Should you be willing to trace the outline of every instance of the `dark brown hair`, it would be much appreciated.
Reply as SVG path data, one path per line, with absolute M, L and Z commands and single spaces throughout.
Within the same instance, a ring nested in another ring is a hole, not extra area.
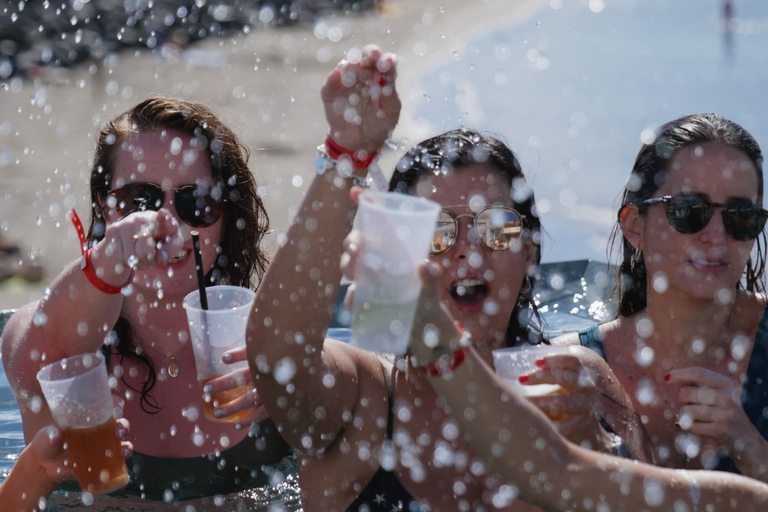
M 249 151 L 223 122 L 206 107 L 198 103 L 171 98 L 155 97 L 143 101 L 104 125 L 99 134 L 90 176 L 91 204 L 91 221 L 88 232 L 89 243 L 93 243 L 103 237 L 105 229 L 103 206 L 112 181 L 114 163 L 117 151 L 127 139 L 136 134 L 159 130 L 174 130 L 189 135 L 198 149 L 204 150 L 210 159 L 214 183 L 224 189 L 225 205 L 219 255 L 214 266 L 205 277 L 209 283 L 220 283 L 253 288 L 253 277 L 261 279 L 266 268 L 267 258 L 261 247 L 262 238 L 269 231 L 269 218 L 257 190 L 253 175 L 248 167 Z M 147 394 L 155 382 L 155 372 L 150 359 L 145 354 L 137 354 L 133 345 L 130 324 L 120 317 L 114 329 L 117 335 L 116 346 L 119 356 L 141 360 L 150 367 L 150 377 L 142 391 L 142 407 L 158 408 Z
M 649 206 L 642 203 L 653 196 L 666 179 L 672 161 L 679 150 L 688 146 L 715 142 L 731 146 L 745 154 L 754 163 L 757 174 L 757 204 L 762 206 L 763 194 L 762 155 L 758 143 L 743 127 L 716 114 L 696 114 L 682 117 L 665 124 L 658 129 L 654 141 L 643 145 L 637 157 L 628 182 L 623 192 L 619 215 L 624 205 L 637 205 L 640 214 L 645 214 Z M 619 303 L 618 316 L 628 316 L 645 308 L 647 304 L 647 273 L 642 252 L 636 250 L 623 236 L 619 217 L 612 231 L 609 254 L 621 243 L 622 260 L 619 265 L 616 285 L 613 291 L 613 297 Z M 750 291 L 763 291 L 762 277 L 765 266 L 765 232 L 757 240 L 756 261 L 749 260 L 744 271 L 743 282 L 736 283 L 737 290 L 743 287 Z
M 497 138 L 466 128 L 460 128 L 428 139 L 412 147 L 400 160 L 390 181 L 390 190 L 414 195 L 416 182 L 422 177 L 440 172 L 457 172 L 476 164 L 482 164 L 503 176 L 511 186 L 510 194 L 514 201 L 516 210 L 525 217 L 523 236 L 533 241 L 535 245 L 535 269 L 539 266 L 541 258 L 540 242 L 542 229 L 540 220 L 536 213 L 534 193 L 527 184 L 516 155 L 506 144 Z M 537 343 L 541 341 L 542 319 L 533 299 L 535 276 L 527 274 L 506 331 L 506 341 L 509 346 L 524 343 Z

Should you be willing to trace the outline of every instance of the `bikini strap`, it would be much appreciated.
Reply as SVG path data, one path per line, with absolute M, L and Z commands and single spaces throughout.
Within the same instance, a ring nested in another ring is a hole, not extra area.
M 387 441 L 391 441 L 393 432 L 394 415 L 393 413 L 392 392 L 391 377 L 387 370 L 382 362 L 382 369 L 386 383 L 387 387 L 388 397 L 388 406 L 387 429 L 386 437 Z M 393 365 L 392 371 L 394 371 L 395 366 Z

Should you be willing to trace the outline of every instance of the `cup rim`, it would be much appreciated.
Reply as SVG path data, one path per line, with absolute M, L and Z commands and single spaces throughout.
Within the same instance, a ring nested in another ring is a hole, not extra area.
M 413 213 L 422 214 L 430 214 L 440 210 L 441 205 L 435 201 L 424 197 L 407 194 L 400 192 L 384 192 L 380 191 L 366 190 L 360 194 L 361 202 L 358 204 L 363 205 L 365 196 L 384 200 L 385 199 L 393 197 L 409 202 L 420 207 L 420 210 Z M 365 206 L 378 210 L 388 210 L 379 203 L 375 202 L 365 201 Z
M 105 358 L 103 353 L 99 350 L 95 351 L 78 354 L 57 360 L 46 365 L 39 370 L 36 375 L 38 382 L 62 382 L 71 381 L 78 377 L 89 374 L 94 371 L 98 371 L 101 367 L 105 365 Z M 52 378 L 49 376 L 57 364 L 61 366 L 65 361 L 72 361 L 84 358 L 87 356 L 95 356 L 97 360 L 96 364 L 93 365 L 81 373 L 68 377 L 58 379 Z
M 250 288 L 232 285 L 216 285 L 206 287 L 206 294 L 208 297 L 208 290 L 236 289 L 242 291 L 250 296 L 249 302 L 236 307 L 224 310 L 205 310 L 207 314 L 219 314 L 226 313 L 246 307 L 250 308 L 256 295 L 256 292 Z M 199 306 L 199 290 L 195 290 L 190 292 L 183 298 L 182 305 L 184 309 L 192 309 L 202 311 L 202 310 Z M 192 305 L 188 302 L 196 298 L 198 305 Z

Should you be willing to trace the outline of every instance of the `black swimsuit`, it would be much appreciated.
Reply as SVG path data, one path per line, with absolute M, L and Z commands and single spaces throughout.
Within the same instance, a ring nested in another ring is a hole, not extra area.
M 280 436 L 271 419 L 266 419 L 252 426 L 251 433 L 236 445 L 217 454 L 186 458 L 176 458 L 156 457 L 135 452 L 127 462 L 131 480 L 129 486 L 113 495 L 136 495 L 149 500 L 180 501 L 233 493 L 269 484 L 269 476 L 275 471 L 296 472 L 296 459 L 290 448 Z
M 429 508 L 412 497 L 400 482 L 394 472 L 379 467 L 377 471 L 363 490 L 346 510 L 346 512 L 397 512 L 401 511 L 426 512 Z M 387 429 L 384 450 L 392 450 L 393 425 L 394 421 L 391 378 L 387 371 L 383 369 L 388 391 L 388 408 Z

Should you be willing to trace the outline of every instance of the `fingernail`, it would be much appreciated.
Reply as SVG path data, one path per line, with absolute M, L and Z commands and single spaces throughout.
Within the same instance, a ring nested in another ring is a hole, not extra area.
M 118 429 L 118 434 L 119 438 L 123 438 L 126 434 L 126 430 L 124 428 L 120 427 Z
M 163 261 L 169 261 L 170 259 L 169 255 L 167 251 L 163 250 L 162 252 L 161 250 L 161 256 L 162 254 Z
M 212 391 L 212 386 L 210 385 L 205 385 L 203 389 L 203 392 L 206 393 L 211 393 Z
M 225 354 L 223 357 L 223 361 L 228 363 L 231 362 L 232 359 L 232 355 L 230 354 Z
M 665 381 L 669 381 L 671 377 L 671 375 L 670 374 L 666 374 L 665 376 L 664 374 L 664 379 Z
M 383 74 L 380 74 L 379 77 L 378 83 L 380 87 L 384 87 L 387 83 L 387 82 Z
M 537 358 L 534 362 L 537 367 L 544 367 L 546 363 L 546 359 L 544 358 Z
M 529 376 L 527 375 L 520 375 L 518 379 L 520 383 L 525 383 L 529 380 Z
M 216 418 L 219 418 L 223 416 L 223 411 L 218 409 L 214 410 L 214 413 L 213 413 Z
M 121 447 L 120 453 L 121 451 L 121 456 L 123 459 L 127 459 L 129 457 L 130 453 L 129 449 L 126 447 Z

